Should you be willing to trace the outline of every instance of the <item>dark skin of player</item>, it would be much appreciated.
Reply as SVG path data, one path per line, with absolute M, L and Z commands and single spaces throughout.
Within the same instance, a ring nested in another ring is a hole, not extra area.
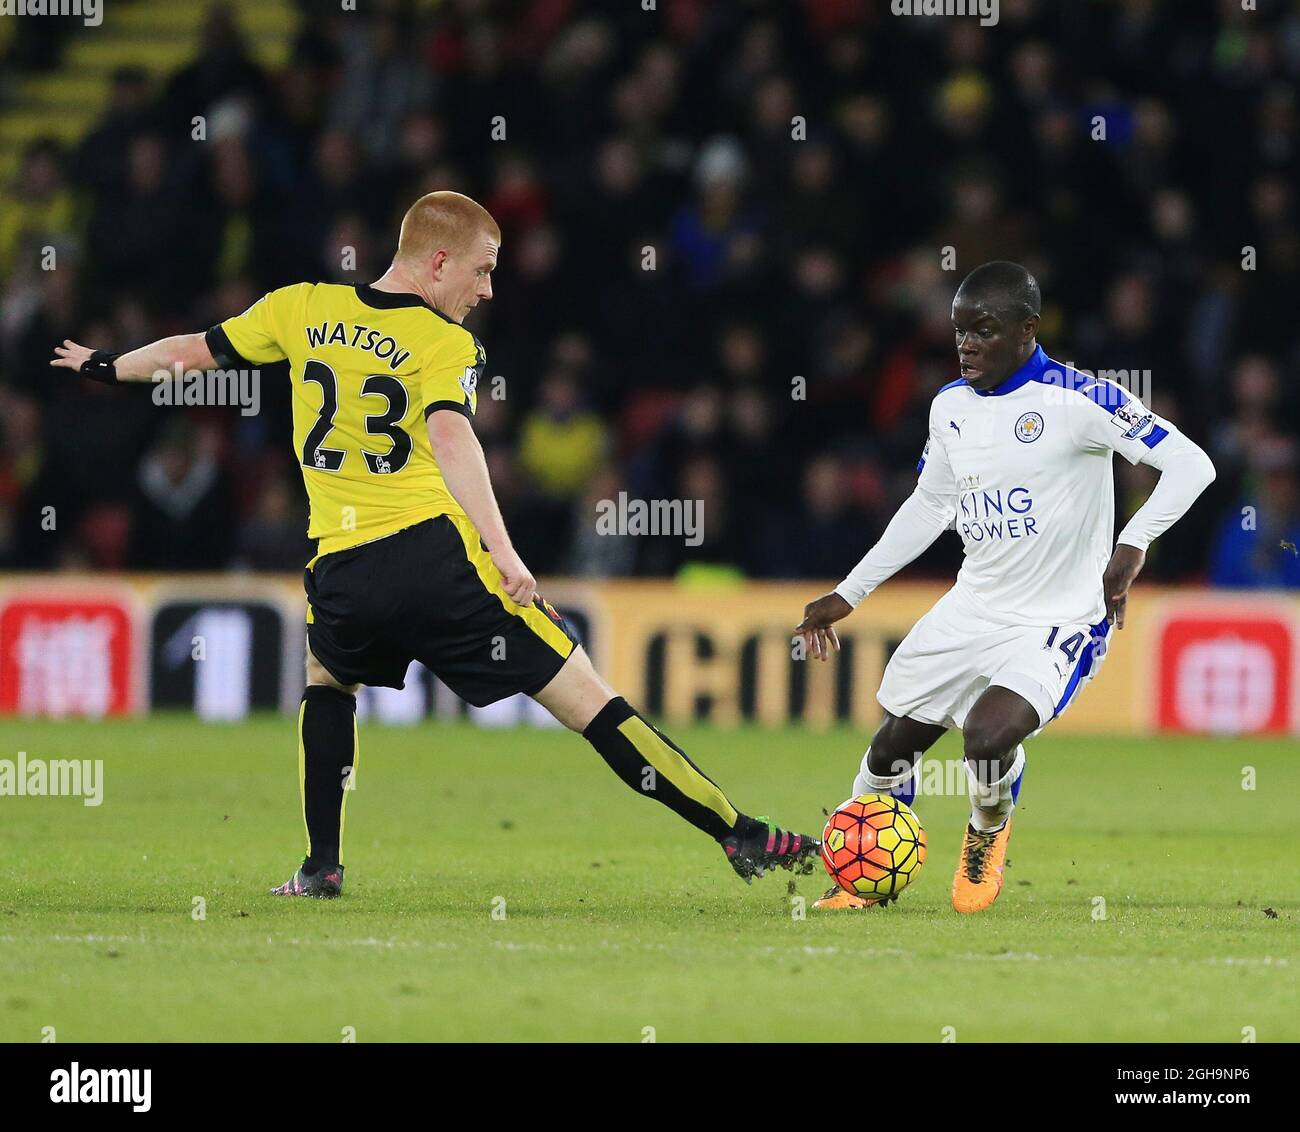
M 1008 303 L 998 292 L 970 293 L 963 289 L 956 294 L 951 311 L 961 375 L 976 391 L 992 390 L 1021 368 L 1036 350 L 1040 317 L 1018 318 L 1007 313 Z M 1000 779 L 1010 768 L 1017 745 L 1040 726 L 1037 710 L 1010 688 L 990 686 L 974 704 L 963 726 L 964 754 L 983 783 Z M 887 713 L 870 746 L 869 770 L 876 775 L 897 775 L 908 769 L 946 731 L 943 727 Z M 803 638 L 805 655 L 825 661 L 840 645 L 833 625 L 848 615 L 854 607 L 833 591 L 809 603 L 795 632 Z M 1108 616 L 1117 629 L 1123 629 L 1128 593 L 1145 563 L 1145 552 L 1122 543 L 1116 547 L 1102 578 Z

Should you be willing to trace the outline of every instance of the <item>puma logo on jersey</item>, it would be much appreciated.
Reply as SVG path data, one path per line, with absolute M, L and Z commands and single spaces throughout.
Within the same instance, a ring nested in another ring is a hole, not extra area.
M 961 430 L 959 425 L 954 421 L 950 420 L 949 427 L 956 431 L 959 437 L 961 436 Z

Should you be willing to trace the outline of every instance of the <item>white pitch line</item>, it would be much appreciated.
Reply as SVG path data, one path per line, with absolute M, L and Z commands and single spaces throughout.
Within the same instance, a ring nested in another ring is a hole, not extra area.
M 1215 956 L 1189 959 L 1177 956 L 1070 955 L 1061 957 L 1030 952 L 962 953 L 924 957 L 900 948 L 858 948 L 810 944 L 788 947 L 764 946 L 750 949 L 758 955 L 815 958 L 908 959 L 916 963 L 951 961 L 970 962 L 1050 962 L 1249 966 L 1289 968 L 1290 958 L 1269 956 Z M 660 943 L 623 943 L 604 940 L 591 947 L 565 943 L 555 944 L 533 941 L 492 940 L 480 942 L 456 942 L 445 940 L 407 940 L 373 937 L 339 939 L 266 936 L 266 944 L 294 947 L 365 947 L 386 950 L 455 952 L 485 950 L 525 953 L 576 955 L 604 951 L 701 953 L 706 948 Z M 89 933 L 81 935 L 56 934 L 38 937 L 0 936 L 0 943 L 119 943 L 173 946 L 176 940 L 153 940 L 140 936 Z

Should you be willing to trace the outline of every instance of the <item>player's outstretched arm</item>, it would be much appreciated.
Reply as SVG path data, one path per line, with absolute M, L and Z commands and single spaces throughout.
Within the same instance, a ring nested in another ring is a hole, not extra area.
M 438 410 L 430 414 L 427 420 L 428 434 L 435 458 L 450 492 L 463 508 L 478 531 L 502 576 L 504 586 L 511 599 L 520 605 L 530 605 L 536 592 L 535 579 L 513 548 L 491 486 L 489 474 L 482 448 L 468 418 L 461 413 L 448 410 Z
M 901 505 L 877 542 L 843 581 L 832 591 L 805 606 L 804 618 L 794 631 L 803 637 L 806 654 L 821 660 L 828 660 L 830 648 L 839 649 L 839 641 L 832 625 L 846 616 L 879 585 L 921 555 L 949 525 L 954 510 L 947 496 L 919 485 Z
M 83 346 L 70 340 L 55 348 L 51 366 L 68 369 L 107 384 L 149 381 L 157 373 L 175 374 L 177 365 L 184 371 L 214 369 L 217 363 L 207 344 L 205 334 L 199 333 L 167 337 L 126 353 L 116 354 Z

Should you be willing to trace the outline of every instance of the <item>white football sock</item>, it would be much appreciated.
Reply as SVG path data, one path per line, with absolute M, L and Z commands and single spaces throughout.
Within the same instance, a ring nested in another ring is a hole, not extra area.
M 882 776 L 873 774 L 869 769 L 868 764 L 871 752 L 869 747 L 862 759 L 859 772 L 854 781 L 851 797 L 869 793 L 889 794 L 912 778 L 919 772 L 920 758 L 911 767 L 896 774 Z M 915 793 L 913 788 L 911 795 Z
M 1014 806 L 1013 786 L 1023 772 L 1026 760 L 1023 745 L 1018 745 L 1012 765 L 1005 775 L 991 785 L 980 782 L 969 761 L 965 763 L 968 781 L 968 791 L 972 806 L 970 824 L 976 830 L 982 832 L 994 832 L 1002 828 L 1009 817 Z

